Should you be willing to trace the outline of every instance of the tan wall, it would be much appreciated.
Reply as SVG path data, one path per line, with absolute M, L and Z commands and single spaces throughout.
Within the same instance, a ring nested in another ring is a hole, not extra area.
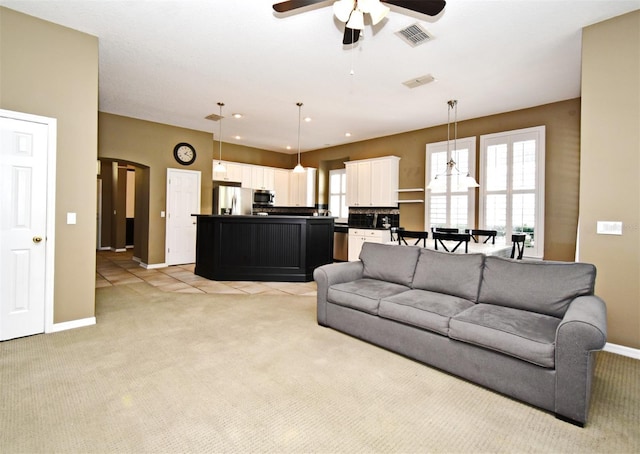
M 210 213 L 212 208 L 212 160 L 219 155 L 218 142 L 213 140 L 212 134 L 208 133 L 151 122 L 105 113 L 99 113 L 98 121 L 99 125 L 99 157 L 124 162 L 132 163 L 145 168 L 148 176 L 142 176 L 139 183 L 136 170 L 136 193 L 140 192 L 137 187 L 142 186 L 141 192 L 148 194 L 147 198 L 142 200 L 136 195 L 135 247 L 134 254 L 147 264 L 162 264 L 165 259 L 165 218 L 160 217 L 161 211 L 166 211 L 166 176 L 167 168 L 179 168 L 200 171 L 202 180 L 201 213 Z M 292 168 L 295 157 L 288 155 L 223 142 L 222 153 L 223 160 L 286 168 Z M 190 143 L 196 149 L 197 159 L 192 165 L 185 167 L 178 164 L 173 157 L 173 147 L 180 142 Z
M 594 263 L 598 269 L 596 291 L 608 304 L 609 342 L 640 349 L 640 10 L 585 28 L 583 32 L 582 105 L 582 146 L 580 204 L 580 232 L 579 251 L 581 260 Z M 622 236 L 596 235 L 596 221 L 619 221 L 623 223 Z
M 4 8 L 0 6 L 0 108 L 57 118 L 57 154 L 55 232 L 54 323 L 58 323 L 92 317 L 95 313 L 96 182 L 98 86 L 98 41 L 95 37 L 47 22 Z M 66 212 L 77 212 L 77 225 L 66 225 Z
M 545 250 L 544 255 L 545 259 L 569 261 L 574 261 L 578 213 L 579 171 L 580 147 L 580 99 L 565 101 L 512 112 L 459 122 L 458 137 L 476 136 L 479 148 L 479 135 L 543 125 L 546 126 Z M 308 166 L 323 168 L 322 162 L 347 156 L 352 160 L 395 154 L 400 157 L 400 188 L 425 188 L 425 152 L 427 143 L 443 141 L 447 138 L 446 124 L 440 126 L 305 153 L 302 160 Z M 424 203 L 400 204 L 400 223 L 407 229 L 424 230 Z M 423 198 L 424 194 L 410 193 L 407 198 Z M 464 109 L 464 100 L 459 100 L 459 110 Z M 446 117 L 446 106 L 443 106 L 443 117 Z

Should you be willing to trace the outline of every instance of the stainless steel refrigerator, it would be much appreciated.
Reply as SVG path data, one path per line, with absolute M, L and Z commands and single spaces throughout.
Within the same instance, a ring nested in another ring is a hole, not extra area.
M 218 215 L 252 215 L 253 199 L 252 189 L 222 185 L 213 188 L 213 214 Z

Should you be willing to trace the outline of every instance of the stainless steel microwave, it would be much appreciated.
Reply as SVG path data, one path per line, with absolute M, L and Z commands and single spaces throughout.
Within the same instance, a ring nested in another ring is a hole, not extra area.
M 253 202 L 254 206 L 274 206 L 275 202 L 275 191 L 269 190 L 253 190 Z

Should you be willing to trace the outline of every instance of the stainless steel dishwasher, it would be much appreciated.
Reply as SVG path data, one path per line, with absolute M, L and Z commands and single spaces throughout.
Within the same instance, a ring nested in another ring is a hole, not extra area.
M 333 257 L 334 261 L 348 261 L 348 224 L 334 224 L 334 244 Z

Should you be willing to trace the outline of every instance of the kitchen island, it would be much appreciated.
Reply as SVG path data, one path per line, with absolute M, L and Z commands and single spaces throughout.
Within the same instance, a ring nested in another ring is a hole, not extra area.
M 306 216 L 211 215 L 195 215 L 197 219 L 196 259 L 195 274 L 213 280 L 277 281 L 282 282 L 305 282 L 313 280 L 313 269 L 333 261 L 333 235 L 334 217 Z

